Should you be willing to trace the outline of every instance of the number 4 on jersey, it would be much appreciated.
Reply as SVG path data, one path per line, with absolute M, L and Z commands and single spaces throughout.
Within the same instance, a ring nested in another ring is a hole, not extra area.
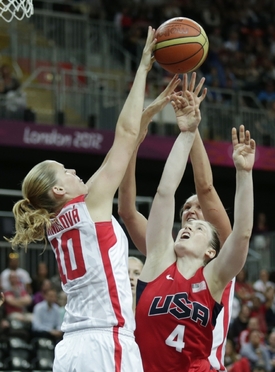
M 178 325 L 168 337 L 165 341 L 166 345 L 171 346 L 169 347 L 174 347 L 178 352 L 182 352 L 182 350 L 185 346 L 185 342 L 183 341 L 184 337 L 185 326 L 181 325 Z

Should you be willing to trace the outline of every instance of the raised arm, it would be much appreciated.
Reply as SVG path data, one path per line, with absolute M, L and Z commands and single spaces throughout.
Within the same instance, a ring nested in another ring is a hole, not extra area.
M 174 221 L 175 203 L 174 197 L 176 191 L 183 176 L 189 155 L 195 136 L 195 132 L 201 119 L 199 108 L 195 104 L 192 96 L 189 92 L 185 97 L 177 97 L 173 103 L 179 127 L 181 131 L 174 144 L 166 162 L 163 172 L 152 206 L 149 216 L 146 237 L 147 258 L 145 264 L 142 275 L 143 279 L 151 279 L 155 277 L 173 262 L 175 261 L 174 242 L 172 235 L 172 229 Z
M 236 170 L 236 189 L 234 207 L 234 219 L 233 230 L 225 242 L 223 248 L 217 258 L 211 261 L 205 268 L 205 275 L 209 278 L 210 288 L 212 294 L 215 299 L 215 294 L 219 296 L 228 282 L 239 273 L 246 261 L 253 224 L 253 186 L 252 171 L 254 163 L 256 146 L 254 140 L 250 138 L 250 133 L 241 125 L 239 131 L 239 141 L 236 128 L 232 129 L 233 158 Z
M 148 126 L 155 114 L 162 110 L 166 106 L 169 101 L 170 95 L 174 92 L 180 81 L 177 75 L 175 75 L 164 90 L 144 111 L 142 115 L 140 133 L 137 147 L 133 154 L 122 182 L 119 188 L 118 199 L 118 212 L 123 221 L 134 244 L 145 256 L 146 254 L 146 247 L 145 240 L 147 220 L 142 214 L 137 211 L 136 206 L 136 184 L 135 175 L 137 154 L 139 147 L 146 135 Z
M 87 183 L 89 190 L 88 196 L 86 198 L 86 202 L 94 220 L 95 221 L 110 219 L 112 211 L 112 200 L 117 189 L 122 180 L 136 145 L 140 130 L 140 124 L 144 102 L 145 87 L 147 74 L 151 68 L 152 64 L 152 51 L 156 41 L 154 37 L 156 31 L 149 26 L 147 38 L 140 63 L 131 89 L 120 114 L 118 120 L 116 127 L 113 145 L 107 156 L 107 160 L 103 164 L 100 169 Z
M 192 165 L 197 196 L 205 219 L 206 220 L 214 225 L 219 234 L 221 245 L 221 247 L 231 231 L 231 224 L 227 213 L 213 184 L 213 177 L 211 168 L 207 154 L 198 130 L 197 129 L 196 135 L 190 155 Z
M 199 130 L 197 130 L 195 139 L 190 153 L 190 157 L 193 170 L 196 191 L 202 212 L 205 220 L 213 224 L 217 230 L 219 234 L 221 245 L 221 247 L 231 231 L 231 224 L 227 213 L 213 184 L 213 176 L 210 162 L 200 135 Z M 183 91 L 188 90 L 192 92 L 199 105 L 206 95 L 206 89 L 204 89 L 200 97 L 199 94 L 203 86 L 204 79 L 200 80 L 199 84 L 195 87 L 196 77 L 196 73 L 193 73 L 190 80 L 189 89 L 188 84 L 187 76 L 184 77 L 183 82 Z

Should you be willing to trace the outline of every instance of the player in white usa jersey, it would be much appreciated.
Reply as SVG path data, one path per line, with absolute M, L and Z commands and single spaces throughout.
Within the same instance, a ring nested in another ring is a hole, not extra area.
M 140 63 L 133 84 L 117 122 L 113 145 L 99 170 L 84 184 L 73 169 L 67 169 L 60 163 L 50 160 L 37 164 L 26 176 L 22 185 L 22 192 L 24 199 L 18 201 L 13 208 L 17 233 L 9 240 L 13 246 L 25 246 L 34 241 L 49 240 L 56 257 L 63 289 L 67 296 L 67 303 L 62 329 L 65 333 L 62 341 L 56 345 L 53 372 L 142 372 L 143 368 L 138 347 L 133 336 L 135 325 L 132 309 L 132 297 L 128 274 L 128 244 L 126 236 L 118 223 L 112 215 L 113 199 L 116 191 L 124 175 L 130 159 L 139 139 L 141 118 L 143 109 L 146 78 L 154 60 L 152 51 L 156 42 L 154 29 L 149 26 L 147 38 Z
M 197 220 L 205 220 L 213 224 L 219 233 L 221 247 L 231 231 L 231 225 L 228 216 L 216 191 L 213 185 L 213 181 L 212 172 L 208 157 L 198 130 L 190 153 L 191 162 L 194 174 L 194 178 L 197 195 L 194 195 L 187 199 L 182 209 L 181 213 L 182 227 L 186 221 Z M 135 173 L 135 165 L 138 148 L 132 158 L 123 181 L 119 189 L 119 212 L 136 247 L 146 256 L 145 238 L 147 223 L 146 218 L 136 211 L 135 196 L 136 198 Z M 223 303 L 224 307 L 218 316 L 217 323 L 213 332 L 213 342 L 211 354 L 209 358 L 211 364 L 214 369 L 220 371 L 226 371 L 223 363 L 226 339 L 231 313 L 234 290 L 235 279 L 233 279 L 225 289 L 223 297 Z M 194 98 L 199 105 L 206 96 L 206 88 L 199 97 L 199 94 L 203 86 L 204 80 L 203 78 L 195 89 L 196 73 L 193 73 L 190 80 L 189 89 L 193 94 Z M 146 127 L 156 112 L 164 107 L 158 105 L 159 97 L 143 112 L 144 127 Z M 175 89 L 175 84 L 172 80 L 162 95 L 171 94 L 171 89 Z M 186 74 L 183 80 L 183 90 L 187 90 L 188 82 Z

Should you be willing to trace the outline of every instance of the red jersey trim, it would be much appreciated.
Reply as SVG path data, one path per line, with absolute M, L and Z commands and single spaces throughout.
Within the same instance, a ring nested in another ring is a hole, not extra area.
M 122 314 L 117 287 L 112 268 L 112 266 L 109 254 L 109 250 L 116 244 L 117 240 L 113 227 L 112 220 L 107 222 L 101 222 L 95 223 L 99 247 L 101 254 L 106 277 L 110 296 L 111 301 L 116 318 L 117 319 L 118 327 L 123 327 L 125 323 L 125 320 Z M 115 361 L 115 372 L 121 372 L 122 348 L 119 339 L 118 331 L 114 327 L 113 334 L 115 349 L 114 359 Z
M 62 209 L 65 208 L 65 207 L 75 203 L 84 202 L 85 200 L 86 195 L 82 194 L 84 195 L 80 195 L 72 199 L 65 204 L 62 208 Z

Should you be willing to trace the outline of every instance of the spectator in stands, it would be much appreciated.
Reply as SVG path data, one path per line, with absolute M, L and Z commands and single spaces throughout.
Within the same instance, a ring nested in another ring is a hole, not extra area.
M 270 359 L 270 362 L 272 366 L 271 372 L 275 372 L 275 330 L 274 330 L 269 334 L 267 346 Z
M 2 80 L 4 84 L 4 89 L 3 94 L 5 94 L 11 91 L 16 91 L 21 85 L 20 81 L 15 77 L 13 75 L 10 66 L 7 64 L 3 64 L 0 68 L 0 73 Z
M 255 291 L 256 292 L 263 303 L 266 301 L 265 294 L 266 291 L 268 287 L 274 287 L 274 283 L 270 281 L 269 280 L 269 272 L 265 269 L 261 269 L 259 275 L 259 279 L 254 282 L 253 287 Z
M 217 67 L 213 66 L 206 75 L 205 78 L 205 83 L 207 86 L 211 86 L 216 85 L 216 86 L 221 88 L 223 87 L 222 74 Z M 217 82 L 217 84 L 214 83 Z
M 261 211 L 256 214 L 254 222 L 253 230 L 252 235 L 252 240 L 253 248 L 261 250 L 267 248 L 269 244 L 270 240 L 269 236 L 265 233 L 268 233 L 270 229 L 268 224 L 266 212 Z M 274 131 L 271 127 L 274 125 L 266 126 L 267 122 L 262 121 L 262 123 L 256 121 L 255 126 L 259 131 L 262 135 L 263 145 L 268 146 L 271 142 L 271 136 Z M 275 101 L 272 103 L 274 111 L 274 119 L 275 117 Z
M 23 322 L 31 322 L 31 314 L 26 311 L 27 306 L 31 304 L 32 300 L 31 296 L 27 293 L 16 271 L 10 271 L 9 276 L 9 284 L 6 291 L 4 293 L 5 297 L 5 301 L 4 303 L 6 316 L 10 320 L 14 319 Z
M 227 339 L 226 342 L 225 352 L 224 361 L 224 365 L 230 372 L 230 370 L 232 366 L 236 361 L 240 360 L 241 356 L 238 354 L 236 350 L 233 342 L 229 339 Z
M 257 60 L 256 55 L 252 55 L 247 59 L 246 74 L 243 89 L 246 90 L 252 91 L 256 93 L 258 89 L 260 82 L 261 74 L 261 70 L 258 65 L 258 61 Z
M 38 263 L 36 275 L 32 278 L 32 293 L 34 294 L 39 291 L 41 290 L 41 286 L 45 279 L 49 279 L 48 270 L 47 264 L 44 262 L 42 261 Z
M 39 303 L 46 299 L 45 298 L 45 297 L 47 293 L 51 288 L 52 290 L 52 284 L 50 280 L 48 279 L 44 279 L 41 284 L 40 290 L 35 292 L 32 298 L 32 306 L 34 306 Z
M 255 217 L 255 219 L 253 229 L 253 234 L 263 234 L 269 231 L 270 230 L 269 227 L 266 213 L 262 211 L 260 211 Z M 275 104 L 275 101 L 274 102 Z
M 247 328 L 250 315 L 250 308 L 245 304 L 241 304 L 241 309 L 239 314 L 230 325 L 228 334 L 228 338 L 230 338 L 233 342 L 237 351 L 239 351 L 240 347 L 239 339 L 241 332 L 245 330 Z
M 227 40 L 224 43 L 224 48 L 232 52 L 236 52 L 240 50 L 241 48 L 240 36 L 236 30 L 231 30 L 229 33 Z
M 202 17 L 204 28 L 207 34 L 209 34 L 212 30 L 221 26 L 221 18 L 218 7 L 213 3 L 210 3 L 209 6 L 205 7 L 204 8 L 202 12 Z
M 259 331 L 257 330 L 252 330 L 250 333 L 249 337 L 249 341 L 242 346 L 240 352 L 242 356 L 247 358 L 250 362 L 251 368 L 252 369 L 257 366 L 263 366 L 266 370 L 267 371 L 271 371 L 272 369 L 270 358 L 268 351 L 268 349 L 266 345 L 262 343 L 261 339 L 261 335 Z
M 275 88 L 274 81 L 270 80 L 269 80 L 265 82 L 263 87 L 262 89 L 257 96 L 258 100 L 263 103 L 264 106 L 267 107 L 267 105 L 270 101 L 271 102 L 275 101 Z
M 239 334 L 239 348 L 241 349 L 243 345 L 249 342 L 249 337 L 251 332 L 255 330 L 257 330 L 259 333 L 261 337 L 261 343 L 264 343 L 265 341 L 265 334 L 261 332 L 260 327 L 259 319 L 256 317 L 250 317 L 248 321 L 247 327 Z
M 31 285 L 32 279 L 27 271 L 19 266 L 19 254 L 14 252 L 9 254 L 8 259 L 8 263 L 7 268 L 3 270 L 0 276 L 2 289 L 5 292 L 9 287 L 9 276 L 11 271 L 15 271 L 20 281 L 25 287 L 28 293 L 32 294 Z
M 119 35 L 123 38 L 129 31 L 133 24 L 133 18 L 131 14 L 131 10 L 130 6 L 126 6 L 121 9 L 118 8 L 116 13 L 114 17 L 114 24 L 116 28 Z
M 225 355 L 225 366 L 227 371 L 230 372 L 251 372 L 250 365 L 250 364 L 247 358 L 243 357 L 238 353 L 236 351 L 234 344 L 231 340 L 228 339 L 226 344 Z
M 25 93 L 20 89 L 21 85 L 20 81 L 12 74 L 12 70 L 8 64 L 3 64 L 0 68 L 0 76 L 2 81 L 3 87 L 3 91 L 0 92 L 5 96 L 5 105 L 8 115 L 11 113 L 19 113 L 23 115 L 23 113 L 27 106 Z
M 273 287 L 268 287 L 268 288 L 265 293 L 266 301 L 265 303 L 266 311 L 265 317 L 267 326 L 267 330 L 268 334 L 273 330 L 275 329 L 275 288 Z
M 179 17 L 183 16 L 179 5 L 179 1 L 177 0 L 170 0 L 170 1 L 165 3 L 162 8 L 162 14 L 163 22 L 172 18 Z
M 247 272 L 245 268 L 243 268 L 236 277 L 235 288 L 235 294 L 241 302 L 242 304 L 244 303 L 251 304 L 252 298 L 254 294 L 254 290 L 252 284 L 247 281 Z
M 211 84 L 208 87 L 208 96 L 207 94 L 208 99 L 207 100 L 211 103 L 220 104 L 224 102 L 223 94 L 219 91 L 220 86 L 221 88 L 218 78 L 214 78 L 211 80 Z
M 35 305 L 33 310 L 32 331 L 33 337 L 46 337 L 52 339 L 56 343 L 61 340 L 63 334 L 61 330 L 61 321 L 59 305 L 57 303 L 57 292 L 53 289 L 49 289 L 45 295 L 45 300 Z
M 266 304 L 265 306 L 266 301 L 266 297 L 264 295 L 264 301 L 261 300 L 261 298 L 260 294 L 256 292 L 252 298 L 251 314 L 250 316 L 254 318 L 254 317 L 258 319 L 259 323 L 259 329 L 265 336 L 267 333 L 266 314 Z
M 214 27 L 212 31 L 210 31 L 208 35 L 209 43 L 209 47 L 211 48 L 212 52 L 218 55 L 223 48 L 223 40 L 221 27 Z

